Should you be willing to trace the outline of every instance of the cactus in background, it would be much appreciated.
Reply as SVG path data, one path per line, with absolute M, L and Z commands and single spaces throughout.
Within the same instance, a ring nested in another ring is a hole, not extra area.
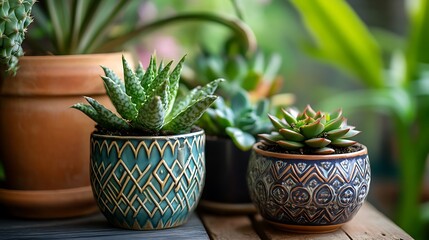
M 30 16 L 31 10 L 35 0 L 0 0 L 0 62 L 8 67 L 7 71 L 15 75 L 18 67 L 18 58 L 24 54 L 21 45 L 24 39 L 27 28 L 32 21 L 32 17 Z
M 312 109 L 310 105 L 308 105 L 300 114 L 292 109 L 287 110 L 282 109 L 284 119 L 280 119 L 274 116 L 269 115 L 272 124 L 276 130 L 270 134 L 262 134 L 258 135 L 262 140 L 265 145 L 277 145 L 288 150 L 296 150 L 304 148 L 310 148 L 312 153 L 319 154 L 331 154 L 335 152 L 334 147 L 349 147 L 357 142 L 349 139 L 361 132 L 353 129 L 355 128 L 347 125 L 346 120 L 342 115 L 342 110 L 331 113 L 317 112 Z
M 197 124 L 203 128 L 208 135 L 219 136 L 227 136 L 232 139 L 236 147 L 243 151 L 250 150 L 252 146 L 256 141 L 255 135 L 262 133 L 270 132 L 272 129 L 270 122 L 265 117 L 268 112 L 269 106 L 269 101 L 266 99 L 262 99 L 252 106 L 247 92 L 243 90 L 239 91 L 232 97 L 230 107 L 226 105 L 223 98 L 219 97 L 212 107 L 205 112 Z
M 103 67 L 106 76 L 102 76 L 105 86 L 108 95 L 121 118 L 90 97 L 85 97 L 89 104 L 85 104 L 79 103 L 71 106 L 81 111 L 98 123 L 99 127 L 112 131 L 121 130 L 143 132 L 147 134 L 158 135 L 176 134 L 189 132 L 194 123 L 199 119 L 204 112 L 217 98 L 213 93 L 222 79 L 215 80 L 202 87 L 195 87 L 187 96 L 176 100 L 176 96 L 178 91 L 181 71 L 185 57 L 184 56 L 170 74 L 171 61 L 165 66 L 161 63 L 157 66 L 155 57 L 151 57 L 149 65 L 145 71 L 140 63 L 134 72 L 125 58 L 123 58 L 124 76 L 124 84 L 114 72 L 107 68 Z

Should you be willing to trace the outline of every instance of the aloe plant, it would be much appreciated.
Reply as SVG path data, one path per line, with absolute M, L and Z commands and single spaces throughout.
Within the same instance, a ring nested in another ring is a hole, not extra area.
M 265 117 L 269 109 L 269 101 L 266 99 L 262 99 L 253 105 L 250 101 L 248 93 L 244 90 L 240 90 L 232 97 L 230 106 L 227 105 L 222 97 L 219 97 L 217 101 L 205 112 L 197 124 L 203 128 L 208 135 L 227 137 L 231 138 L 237 148 L 243 151 L 248 151 L 256 141 L 255 136 L 260 133 L 265 133 L 271 131 L 271 124 Z
M 261 134 L 257 135 L 263 140 L 261 142 L 266 145 L 277 145 L 287 150 L 300 150 L 305 153 L 304 148 L 309 149 L 308 153 L 321 154 L 331 154 L 335 153 L 335 148 L 345 148 L 353 145 L 357 142 L 349 139 L 355 136 L 361 132 L 354 129 L 354 126 L 348 126 L 345 119 L 342 115 L 342 109 L 332 113 L 327 113 L 313 110 L 309 104 L 300 114 L 295 109 L 282 109 L 284 118 L 280 119 L 272 115 L 268 115 L 271 122 L 276 130 L 269 134 Z
M 157 67 L 156 58 L 152 56 L 148 67 L 145 70 L 140 63 L 134 72 L 123 56 L 124 82 L 109 68 L 103 67 L 105 74 L 102 78 L 108 95 L 120 116 L 117 115 L 102 105 L 94 99 L 86 96 L 85 98 L 89 104 L 85 104 L 79 103 L 71 106 L 83 112 L 97 123 L 99 127 L 111 131 L 118 131 L 134 132 L 155 135 L 179 134 L 189 132 L 194 124 L 201 116 L 204 112 L 217 98 L 213 93 L 222 79 L 215 80 L 202 87 L 195 88 L 186 96 L 181 99 L 176 99 L 179 86 L 180 75 L 185 57 L 181 59 L 174 69 L 170 72 L 172 61 L 164 66 L 161 62 Z

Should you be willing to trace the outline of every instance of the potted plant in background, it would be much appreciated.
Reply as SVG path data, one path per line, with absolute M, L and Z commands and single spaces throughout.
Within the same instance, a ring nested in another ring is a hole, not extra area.
M 207 136 L 206 153 L 206 181 L 200 206 L 207 210 L 209 210 L 219 213 L 239 213 L 255 211 L 256 210 L 251 202 L 246 183 L 246 172 L 250 155 L 250 149 L 256 141 L 256 135 L 262 133 L 266 133 L 271 131 L 271 124 L 265 116 L 268 112 L 270 105 L 268 99 L 262 99 L 255 104 L 252 104 L 246 91 L 241 90 L 234 95 L 229 103 L 225 103 L 224 99 L 220 97 L 213 106 L 206 111 L 198 123 L 206 132 Z
M 274 116 L 268 116 L 276 130 L 270 134 L 259 135 L 262 140 L 254 145 L 251 159 L 249 164 L 247 180 L 252 200 L 265 220 L 274 226 L 281 229 L 296 232 L 329 232 L 334 231 L 354 216 L 362 205 L 368 193 L 371 179 L 369 160 L 366 147 L 349 139 L 360 132 L 348 125 L 340 110 L 333 113 L 316 112 L 308 105 L 301 113 L 291 110 L 283 110 L 284 119 L 280 119 Z
M 103 72 L 99 65 L 107 67 L 120 75 L 122 71 L 119 51 L 123 51 L 126 44 L 159 27 L 183 21 L 198 20 L 215 22 L 227 26 L 240 36 L 243 44 L 251 49 L 254 44 L 254 36 L 247 26 L 237 20 L 213 14 L 191 13 L 176 15 L 137 26 L 136 15 L 136 7 L 140 1 L 84 1 L 80 0 L 72 1 L 47 0 L 34 5 L 32 10 L 34 21 L 27 32 L 24 51 L 33 56 L 20 57 L 18 66 L 17 59 L 23 52 L 20 45 L 26 31 L 26 27 L 31 20 L 29 7 L 25 5 L 25 14 L 14 8 L 5 9 L 7 5 L 14 6 L 18 3 L 33 4 L 33 1 L 8 0 L 2 2 L 3 14 L 25 18 L 11 23 L 19 22 L 16 36 L 12 42 L 5 41 L 8 31 L 8 24 L 0 24 L 3 38 L 1 47 L 2 61 L 8 63 L 11 72 L 17 71 L 15 67 L 19 66 L 16 76 L 4 75 L 0 82 L 0 137 L 7 140 L 0 147 L 0 160 L 4 166 L 5 179 L 0 189 L 0 203 L 11 214 L 16 216 L 38 218 L 67 217 L 83 215 L 97 210 L 90 188 L 88 161 L 89 147 L 88 136 L 93 128 L 91 121 L 68 107 L 74 103 L 83 95 L 95 97 L 104 105 L 110 104 L 101 81 L 95 81 Z M 0 21 L 8 22 L 7 18 L 2 18 Z M 15 53 L 5 57 L 4 53 Z
M 202 191 L 205 173 L 204 158 L 205 135 L 201 129 L 193 128 L 193 124 L 216 99 L 213 93 L 222 79 L 215 80 L 204 87 L 195 88 L 188 96 L 176 100 L 182 66 L 184 57 L 170 73 L 171 61 L 165 67 L 161 64 L 157 67 L 156 60 L 153 56 L 145 72 L 140 64 L 134 73 L 127 62 L 123 59 L 125 85 L 111 70 L 102 78 L 108 95 L 120 116 L 115 114 L 90 97 L 86 97 L 89 105 L 77 104 L 72 107 L 82 111 L 97 123 L 96 130 L 91 135 L 91 150 L 90 161 L 91 184 L 98 206 L 109 222 L 118 227 L 140 230 L 162 229 L 179 226 L 187 221 L 190 214 L 196 207 Z

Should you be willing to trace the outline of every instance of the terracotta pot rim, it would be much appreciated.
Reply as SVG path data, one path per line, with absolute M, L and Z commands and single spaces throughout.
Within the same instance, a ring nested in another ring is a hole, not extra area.
M 366 146 L 362 144 L 358 143 L 363 149 L 355 152 L 349 153 L 339 154 L 317 155 L 292 154 L 280 153 L 272 152 L 261 149 L 257 147 L 263 144 L 260 142 L 258 142 L 253 145 L 252 149 L 257 153 L 261 155 L 269 157 L 273 157 L 281 159 L 289 159 L 310 160 L 331 160 L 349 158 L 358 156 L 368 154 Z
M 110 139 L 129 140 L 143 140 L 162 139 L 168 139 L 173 138 L 171 139 L 183 137 L 185 138 L 194 136 L 204 134 L 204 130 L 202 129 L 197 131 L 189 133 L 172 135 L 154 136 L 127 136 L 111 135 L 97 134 L 93 132 L 90 137 L 96 137 Z

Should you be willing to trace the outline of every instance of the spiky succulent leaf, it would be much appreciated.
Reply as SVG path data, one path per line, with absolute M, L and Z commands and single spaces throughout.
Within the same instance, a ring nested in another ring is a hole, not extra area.
M 136 105 L 132 102 L 131 97 L 126 94 L 119 85 L 114 82 L 113 80 L 108 77 L 106 77 L 102 76 L 106 89 L 109 95 L 111 101 L 114 106 L 119 114 L 124 118 L 128 120 L 132 120 L 136 118 L 137 114 L 137 112 Z
M 126 60 L 124 56 L 122 56 L 123 67 L 124 73 L 124 80 L 125 84 L 126 94 L 131 97 L 132 102 L 137 106 L 137 108 L 144 102 L 146 95 L 146 94 L 141 84 L 136 76 L 127 60 Z
M 108 109 L 106 108 L 97 101 L 94 99 L 89 97 L 85 97 L 85 98 L 92 107 L 97 111 L 98 119 L 97 123 L 106 128 L 113 129 L 127 129 L 129 128 L 129 124 L 123 119 L 119 117 Z
M 167 78 L 157 89 L 156 88 L 153 94 L 155 96 L 159 96 L 161 100 L 163 109 L 165 114 L 167 115 L 168 113 L 167 108 L 168 110 L 169 102 L 169 82 Z
M 157 89 L 162 83 L 169 80 L 169 71 L 172 64 L 172 61 L 170 61 L 162 70 L 162 71 L 158 73 L 152 83 L 150 89 L 153 91 Z M 151 94 L 151 92 L 148 93 Z
M 305 114 L 311 118 L 315 118 L 316 114 L 316 112 L 312 109 L 310 105 L 307 105 L 305 109 L 303 111 Z
M 141 84 L 144 90 L 147 92 L 150 87 L 152 83 L 155 78 L 156 66 L 156 60 L 154 56 L 151 56 L 149 65 L 142 79 Z
M 15 75 L 18 68 L 18 58 L 22 56 L 24 53 L 21 45 L 25 37 L 28 25 L 33 21 L 30 15 L 32 7 L 35 1 L 36 0 L 2 0 L 0 3 L 0 63 L 5 64 L 9 73 Z
M 106 76 L 106 77 L 110 78 L 113 82 L 119 86 L 124 93 L 125 91 L 125 87 L 124 83 L 111 69 L 104 66 L 101 66 Z
M 81 111 L 89 117 L 96 122 L 98 122 L 100 121 L 99 118 L 97 111 L 90 105 L 79 103 L 75 104 L 71 107 L 77 109 Z
M 162 101 L 160 96 L 156 96 L 151 99 L 145 102 L 139 110 L 138 116 L 136 120 L 133 124 L 137 126 L 150 131 L 157 132 L 163 127 L 165 116 L 165 112 L 163 106 Z
M 167 109 L 166 109 L 168 113 L 170 113 L 174 105 L 174 104 L 177 94 L 179 87 L 179 85 L 180 77 L 183 66 L 184 60 L 185 62 L 186 55 L 182 57 L 182 58 L 177 64 L 175 68 L 172 71 L 169 78 L 170 85 L 169 86 L 169 97 L 168 101 L 169 103 Z
M 204 112 L 218 97 L 213 95 L 208 95 L 194 102 L 189 106 L 177 115 L 172 118 L 170 122 L 165 125 L 165 129 L 171 131 L 175 133 L 179 133 L 183 131 L 188 131 L 197 120 L 201 117 Z
M 243 151 L 247 151 L 251 149 L 252 145 L 256 142 L 255 137 L 250 134 L 241 130 L 241 129 L 233 127 L 227 127 L 226 130 L 227 135 L 231 138 L 234 143 L 239 149 Z
M 281 109 L 283 114 L 284 118 L 289 125 L 292 126 L 297 123 L 297 119 L 290 113 L 284 109 L 283 108 Z
M 135 70 L 135 75 L 137 79 L 140 83 L 140 85 L 143 79 L 143 75 L 144 77 L 145 72 L 143 68 L 143 66 L 141 62 L 139 62 Z

